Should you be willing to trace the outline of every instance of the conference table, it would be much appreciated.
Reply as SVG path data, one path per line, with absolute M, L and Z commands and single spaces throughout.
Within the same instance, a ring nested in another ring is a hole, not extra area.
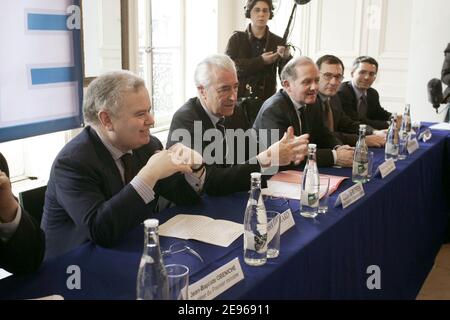
M 446 229 L 449 219 L 449 196 L 450 140 L 446 131 L 434 131 L 431 140 L 420 142 L 420 148 L 405 159 L 396 162 L 396 170 L 383 179 L 378 175 L 363 185 L 366 196 L 345 209 L 333 206 L 339 194 L 353 185 L 350 179 L 344 180 L 336 191 L 330 197 L 329 212 L 311 220 L 299 215 L 299 201 L 271 198 L 265 199 L 266 209 L 281 211 L 292 210 L 295 225 L 281 236 L 280 256 L 259 267 L 247 266 L 243 260 L 243 240 L 241 236 L 228 247 L 221 247 L 193 240 L 187 241 L 188 245 L 201 255 L 204 262 L 186 251 L 165 256 L 165 263 L 182 263 L 190 268 L 190 283 L 194 283 L 237 257 L 244 273 L 244 279 L 220 295 L 215 299 L 415 299 L 428 273 L 431 269 L 436 255 L 445 238 Z M 0 281 L 0 299 L 26 299 L 60 294 L 65 299 L 136 299 L 136 278 L 144 242 L 143 226 L 137 226 L 116 247 L 104 248 L 89 242 L 61 256 L 46 261 L 36 273 L 23 276 L 12 276 Z M 177 214 L 195 214 L 242 223 L 248 196 L 247 191 L 223 197 L 203 196 L 201 203 L 195 206 L 173 207 L 153 215 L 163 223 Z M 351 168 L 319 168 L 320 173 L 351 177 Z M 384 149 L 373 149 L 375 169 L 384 161 Z M 69 285 L 74 268 L 80 271 L 80 288 L 75 288 Z M 161 246 L 163 250 L 181 239 L 160 237 Z M 368 285 L 375 266 L 378 271 L 379 288 Z

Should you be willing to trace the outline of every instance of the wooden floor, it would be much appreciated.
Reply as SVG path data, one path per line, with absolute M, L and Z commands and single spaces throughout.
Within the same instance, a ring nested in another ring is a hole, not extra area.
M 450 300 L 450 244 L 444 244 L 441 248 L 436 258 L 434 267 L 432 269 L 422 287 L 416 299 L 419 300 Z

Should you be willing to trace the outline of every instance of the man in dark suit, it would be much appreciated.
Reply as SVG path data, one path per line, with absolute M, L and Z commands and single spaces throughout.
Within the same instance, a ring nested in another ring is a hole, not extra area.
M 59 255 L 89 240 L 106 247 L 113 246 L 130 230 L 149 217 L 156 210 L 160 195 L 178 204 L 192 204 L 199 201 L 199 193 L 203 185 L 205 170 L 201 165 L 202 161 L 201 156 L 188 148 L 178 145 L 170 150 L 164 150 L 160 141 L 155 137 L 151 136 L 149 130 L 154 121 L 148 92 L 142 79 L 128 72 L 119 71 L 105 74 L 99 77 L 90 84 L 85 95 L 83 110 L 85 120 L 89 125 L 80 134 L 67 144 L 57 156 L 52 167 L 46 194 L 42 226 L 46 233 L 47 245 L 46 258 Z
M 320 77 L 319 84 L 318 103 L 322 109 L 323 119 L 325 124 L 330 131 L 340 142 L 340 144 L 347 144 L 354 147 L 358 139 L 360 121 L 353 120 L 345 114 L 342 109 L 341 102 L 337 93 L 340 84 L 343 78 L 344 70 L 344 66 L 341 60 L 337 57 L 333 55 L 324 55 L 318 59 L 316 63 L 319 69 Z M 366 142 L 369 147 L 383 147 L 385 143 L 385 136 L 383 132 L 374 130 L 369 126 L 367 126 L 366 133 Z
M 40 265 L 44 256 L 45 246 L 45 237 L 35 220 L 22 209 L 13 195 L 11 189 L 11 184 L 9 178 L 9 172 L 6 160 L 0 152 L 0 268 L 3 268 L 12 273 L 18 274 L 22 273 L 31 272 L 37 269 Z
M 204 189 L 206 193 L 213 195 L 225 195 L 233 192 L 249 190 L 250 186 L 250 173 L 262 171 L 267 174 L 273 174 L 281 166 L 302 161 L 306 154 L 307 137 L 294 137 L 292 130 L 279 142 L 258 153 L 256 141 L 251 132 L 226 130 L 226 137 L 224 141 L 226 118 L 233 114 L 237 98 L 238 81 L 234 63 L 227 55 L 213 55 L 200 62 L 195 71 L 195 80 L 199 97 L 188 100 L 173 116 L 168 137 L 167 148 L 180 141 L 202 154 L 204 160 L 207 165 L 207 174 Z
M 355 59 L 351 72 L 352 80 L 341 84 L 338 92 L 344 112 L 352 119 L 368 125 L 379 130 L 388 128 L 391 113 L 381 107 L 378 93 L 375 89 L 371 87 L 376 78 L 378 70 L 378 64 L 375 59 L 367 56 L 362 56 Z
M 264 137 L 259 131 L 263 129 L 270 130 L 266 139 L 270 143 L 274 143 L 272 131 L 284 132 L 290 126 L 294 126 L 294 134 L 297 135 L 308 133 L 310 138 L 311 143 L 315 143 L 318 147 L 317 154 L 317 162 L 319 166 L 330 166 L 335 165 L 349 167 L 352 165 L 353 155 L 354 149 L 347 145 L 339 145 L 339 142 L 324 125 L 320 106 L 316 104 L 316 100 L 318 91 L 319 73 L 316 65 L 310 58 L 304 57 L 298 57 L 288 62 L 281 74 L 283 88 L 264 103 L 254 123 L 254 129 L 258 131 L 260 139 Z M 281 137 L 275 135 L 275 140 Z

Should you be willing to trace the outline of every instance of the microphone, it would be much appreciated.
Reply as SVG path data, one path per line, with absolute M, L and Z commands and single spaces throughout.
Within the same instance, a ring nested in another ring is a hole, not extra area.
M 436 78 L 434 78 L 429 81 L 427 85 L 428 93 L 428 100 L 433 106 L 436 110 L 440 107 L 440 104 L 444 102 L 443 101 L 442 84 L 440 80 Z
M 312 0 L 293 0 L 299 5 L 303 5 L 308 3 Z

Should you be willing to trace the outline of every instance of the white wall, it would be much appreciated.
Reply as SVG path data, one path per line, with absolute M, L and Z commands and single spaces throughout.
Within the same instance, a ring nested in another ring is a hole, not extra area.
M 411 103 L 412 109 L 412 117 L 415 118 L 428 121 L 442 121 L 445 115 L 437 115 L 431 105 L 427 100 L 427 82 L 432 78 L 440 78 L 444 56 L 443 52 L 450 40 L 450 1 L 446 0 L 413 0 L 413 14 L 411 30 L 409 65 L 409 72 L 407 84 L 407 100 Z

